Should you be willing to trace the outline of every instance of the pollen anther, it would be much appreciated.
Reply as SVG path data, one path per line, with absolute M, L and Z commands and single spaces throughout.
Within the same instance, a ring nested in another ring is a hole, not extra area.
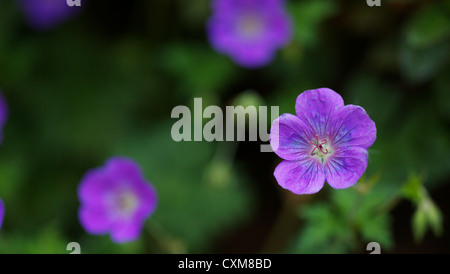
M 325 139 L 324 138 L 320 144 L 319 142 L 319 138 L 317 134 L 316 136 L 316 140 L 312 142 L 309 143 L 315 146 L 314 147 L 311 153 L 311 156 L 314 156 L 316 154 L 315 150 L 318 149 L 321 153 L 326 154 L 328 154 L 328 150 L 322 146 L 327 143 L 327 140 Z

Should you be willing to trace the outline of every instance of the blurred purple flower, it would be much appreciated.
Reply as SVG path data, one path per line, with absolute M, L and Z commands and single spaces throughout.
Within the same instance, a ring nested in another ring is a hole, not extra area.
M 284 0 L 212 0 L 212 6 L 213 14 L 207 24 L 207 30 L 210 42 L 216 51 L 228 55 L 238 64 L 244 67 L 251 68 L 255 68 L 264 66 L 271 62 L 277 50 L 281 47 L 285 46 L 291 39 L 291 22 L 284 6 Z
M 105 166 L 91 170 L 84 177 L 78 189 L 78 195 L 81 202 L 79 213 L 80 222 L 86 231 L 91 234 L 97 235 L 109 233 L 113 242 L 120 243 L 136 240 L 139 236 L 145 221 L 155 210 L 157 203 L 157 198 L 156 193 L 152 185 L 146 181 L 142 174 L 139 166 L 131 159 L 120 157 L 113 157 L 106 162 Z
M 3 138 L 3 134 L 2 130 L 4 125 L 5 124 L 8 117 L 8 109 L 6 101 L 1 93 L 0 94 L 0 143 L 2 142 Z
M 77 13 L 81 8 L 76 6 L 73 7 L 69 7 L 66 0 L 18 0 L 21 7 L 26 17 L 29 24 L 33 27 L 39 30 L 46 30 L 51 28 L 63 22 Z
M 284 160 L 276 167 L 274 175 L 280 186 L 296 194 L 312 194 L 318 192 L 324 185 L 325 179 L 331 187 L 337 189 L 346 188 L 355 184 L 365 171 L 368 163 L 368 154 L 367 149 L 376 141 L 376 126 L 362 107 L 353 105 L 345 105 L 341 96 L 332 90 L 327 88 L 303 91 L 297 98 L 295 107 L 296 116 L 285 113 L 275 120 L 271 130 L 271 145 L 274 152 Z
M 5 215 L 5 210 L 4 205 L 2 199 L 0 199 L 0 230 L 1 228 L 3 223 L 4 213 Z

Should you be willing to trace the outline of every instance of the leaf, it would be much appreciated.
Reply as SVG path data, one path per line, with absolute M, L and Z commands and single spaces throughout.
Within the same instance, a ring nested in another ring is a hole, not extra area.
M 406 27 L 406 38 L 407 42 L 411 47 L 418 48 L 423 48 L 428 47 L 445 40 L 445 39 L 450 38 L 450 17 L 448 14 L 449 10 L 445 8 L 445 6 L 438 3 L 435 3 L 431 5 L 425 5 L 412 16 Z
M 206 48 L 202 45 L 183 43 L 176 43 L 178 44 L 169 45 L 162 50 L 160 60 L 162 66 L 166 71 L 174 76 L 182 93 L 190 97 L 195 96 L 211 96 L 218 92 L 225 91 L 224 88 L 228 82 L 232 81 L 236 74 L 235 66 L 228 58 L 215 52 L 210 48 Z
M 420 242 L 423 238 L 427 229 L 427 223 L 428 223 L 426 214 L 423 210 L 419 210 L 419 208 L 417 208 L 413 216 L 412 221 L 412 225 L 414 238 L 416 242 Z
M 365 218 L 363 222 L 360 222 L 361 228 L 360 227 L 362 238 L 367 242 L 378 242 L 383 249 L 391 249 L 393 246 L 393 240 L 391 230 L 391 217 L 387 214 L 379 214 Z
M 308 205 L 300 209 L 300 216 L 305 222 L 304 226 L 300 230 L 295 243 L 291 248 L 292 252 L 301 253 L 345 253 L 356 252 L 360 250 L 361 245 L 365 246 L 369 242 L 378 242 L 386 249 L 392 248 L 393 244 L 393 240 L 391 232 L 391 223 L 389 213 L 392 201 L 399 195 L 395 188 L 390 184 L 379 182 L 372 182 L 379 177 L 377 176 L 356 183 L 361 185 L 366 183 L 372 186 L 362 193 L 359 189 L 366 189 L 363 187 L 357 188 L 357 186 L 346 189 L 333 190 L 330 194 L 329 200 Z
M 325 0 L 319 1 L 310 0 L 306 1 L 301 1 L 295 2 L 289 1 L 288 5 L 288 9 L 292 16 L 294 24 L 295 38 L 297 40 L 302 44 L 307 45 L 313 45 L 317 43 L 318 39 L 318 30 L 319 26 L 323 21 L 331 16 L 337 12 L 337 4 L 333 1 Z
M 354 236 L 352 231 L 347 227 L 345 221 L 343 222 L 331 209 L 329 204 L 319 202 L 315 204 L 309 205 L 301 210 L 301 215 L 305 220 L 306 223 L 295 240 L 291 248 L 291 252 L 296 253 L 346 253 L 350 251 Z
M 439 209 L 428 196 L 424 196 L 420 202 L 413 216 L 412 223 L 414 238 L 416 242 L 421 242 L 425 234 L 430 227 L 435 235 L 436 236 L 441 236 L 443 228 L 442 219 L 442 214 Z
M 405 198 L 409 199 L 410 200 L 414 203 L 418 203 L 422 197 L 423 196 L 423 192 L 422 179 L 418 176 L 416 174 L 412 174 L 403 187 L 402 192 Z

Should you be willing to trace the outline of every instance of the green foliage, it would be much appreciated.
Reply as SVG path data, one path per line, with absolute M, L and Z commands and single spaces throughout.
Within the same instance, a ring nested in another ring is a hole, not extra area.
M 431 229 L 436 236 L 441 236 L 443 229 L 442 218 L 442 214 L 433 202 L 429 199 L 423 199 L 418 205 L 413 217 L 412 221 L 412 225 L 415 241 L 420 243 L 423 239 L 428 229 Z
M 450 8 L 443 3 L 438 3 L 433 5 L 425 6 L 417 11 L 410 19 L 406 27 L 406 37 L 408 44 L 413 47 L 420 48 L 428 47 L 436 43 L 444 41 L 446 39 L 450 38 L 450 18 L 448 14 Z
M 337 13 L 338 7 L 335 1 L 326 0 L 320 1 L 309 0 L 307 1 L 289 1 L 289 10 L 292 15 L 295 38 L 301 45 L 310 46 L 317 44 L 320 32 L 320 24 L 331 16 Z
M 174 76 L 176 81 L 181 81 L 180 86 L 180 93 L 188 95 L 190 97 L 209 97 L 213 95 L 212 91 L 225 91 L 224 86 L 235 77 L 236 71 L 232 69 L 235 67 L 227 57 L 217 54 L 210 48 L 205 45 L 190 44 L 181 42 L 173 45 L 169 45 L 162 51 L 161 58 L 165 61 L 161 61 L 164 67 L 170 74 Z
M 389 212 L 392 203 L 397 199 L 398 191 L 395 187 L 386 187 L 375 177 L 367 180 L 362 179 L 356 186 L 348 189 L 329 192 L 329 202 L 325 201 L 321 201 L 299 208 L 300 216 L 304 221 L 302 228 L 292 247 L 291 251 L 295 253 L 351 253 L 358 252 L 364 248 L 367 243 L 372 242 L 378 242 L 381 246 L 382 250 L 390 250 L 393 246 L 393 240 L 391 232 L 391 219 Z
M 401 71 L 406 79 L 411 82 L 423 82 L 431 78 L 446 64 L 449 57 L 449 47 L 445 44 L 439 44 L 424 48 L 417 49 L 405 44 L 400 46 L 399 53 L 399 63 Z
M 400 69 L 408 81 L 417 82 L 422 82 L 431 78 L 447 63 L 450 57 L 448 42 L 450 38 L 450 18 L 448 15 L 450 8 L 443 3 L 446 1 L 437 1 L 430 5 L 425 5 L 418 10 L 415 14 L 411 16 L 405 27 L 405 35 L 404 42 L 400 45 L 399 58 Z
M 412 219 L 412 228 L 415 241 L 420 242 L 422 241 L 428 229 L 431 229 L 436 236 L 441 236 L 443 229 L 443 225 L 442 214 L 439 208 L 435 204 L 431 198 L 423 185 L 423 180 L 418 176 L 413 173 L 403 187 L 403 196 L 415 204 L 416 209 Z
M 141 164 L 147 178 L 154 183 L 158 194 L 159 204 L 157 209 L 150 222 L 158 224 L 165 234 L 179 242 L 182 247 L 178 252 L 192 252 L 196 253 L 211 247 L 210 245 L 223 229 L 232 229 L 252 213 L 251 193 L 245 180 L 246 175 L 228 165 L 229 161 L 219 160 L 223 158 L 214 158 L 216 143 L 184 142 L 177 143 L 170 137 L 171 123 L 163 123 L 154 127 L 152 131 L 134 134 L 130 139 L 124 142 L 122 148 L 118 148 L 117 154 L 126 155 L 135 159 Z
M 66 246 L 69 242 L 65 243 L 64 238 L 58 230 L 57 226 L 53 225 L 48 225 L 43 228 L 39 233 L 25 237 L 16 234 L 8 235 L 10 237 L 0 237 L 0 254 L 8 253 L 9 254 L 52 254 L 71 253 L 68 251 L 66 251 Z

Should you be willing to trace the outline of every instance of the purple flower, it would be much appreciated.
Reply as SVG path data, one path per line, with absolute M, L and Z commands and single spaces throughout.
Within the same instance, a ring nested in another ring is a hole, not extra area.
M 8 117 L 8 109 L 6 101 L 3 96 L 4 95 L 0 94 L 0 142 L 2 142 L 3 138 L 3 134 L 2 129 Z
M 207 26 L 207 30 L 210 42 L 216 51 L 228 55 L 238 64 L 244 67 L 251 68 L 261 67 L 267 65 L 274 57 L 275 53 L 279 48 L 284 46 L 290 41 L 291 35 L 291 24 L 290 19 L 285 10 L 284 5 L 284 0 L 213 0 L 212 3 L 213 14 L 209 20 Z
M 0 199 L 0 229 L 1 229 L 4 217 L 5 211 L 4 205 L 2 199 Z
M 96 235 L 109 233 L 113 242 L 120 243 L 132 241 L 138 238 L 140 234 L 145 221 L 155 210 L 157 202 L 156 192 L 151 184 L 145 180 L 138 165 L 131 159 L 120 157 L 113 157 L 106 162 L 105 166 L 91 170 L 84 177 L 78 189 L 78 195 L 81 202 L 81 206 L 79 212 L 79 216 L 81 224 L 88 233 Z
M 345 105 L 341 96 L 332 90 L 327 88 L 303 91 L 297 98 L 295 107 L 296 116 L 289 114 L 283 114 L 275 120 L 271 130 L 271 147 L 277 155 L 284 159 L 275 169 L 274 175 L 280 186 L 296 194 L 310 194 L 318 192 L 324 185 L 325 179 L 331 187 L 337 189 L 346 188 L 355 184 L 365 171 L 368 163 L 368 154 L 367 149 L 376 141 L 376 129 L 375 124 L 362 107 L 353 105 Z
M 21 7 L 26 16 L 28 23 L 35 28 L 41 30 L 46 30 L 51 28 L 63 22 L 75 14 L 80 10 L 80 7 L 69 7 L 66 0 L 18 0 Z

